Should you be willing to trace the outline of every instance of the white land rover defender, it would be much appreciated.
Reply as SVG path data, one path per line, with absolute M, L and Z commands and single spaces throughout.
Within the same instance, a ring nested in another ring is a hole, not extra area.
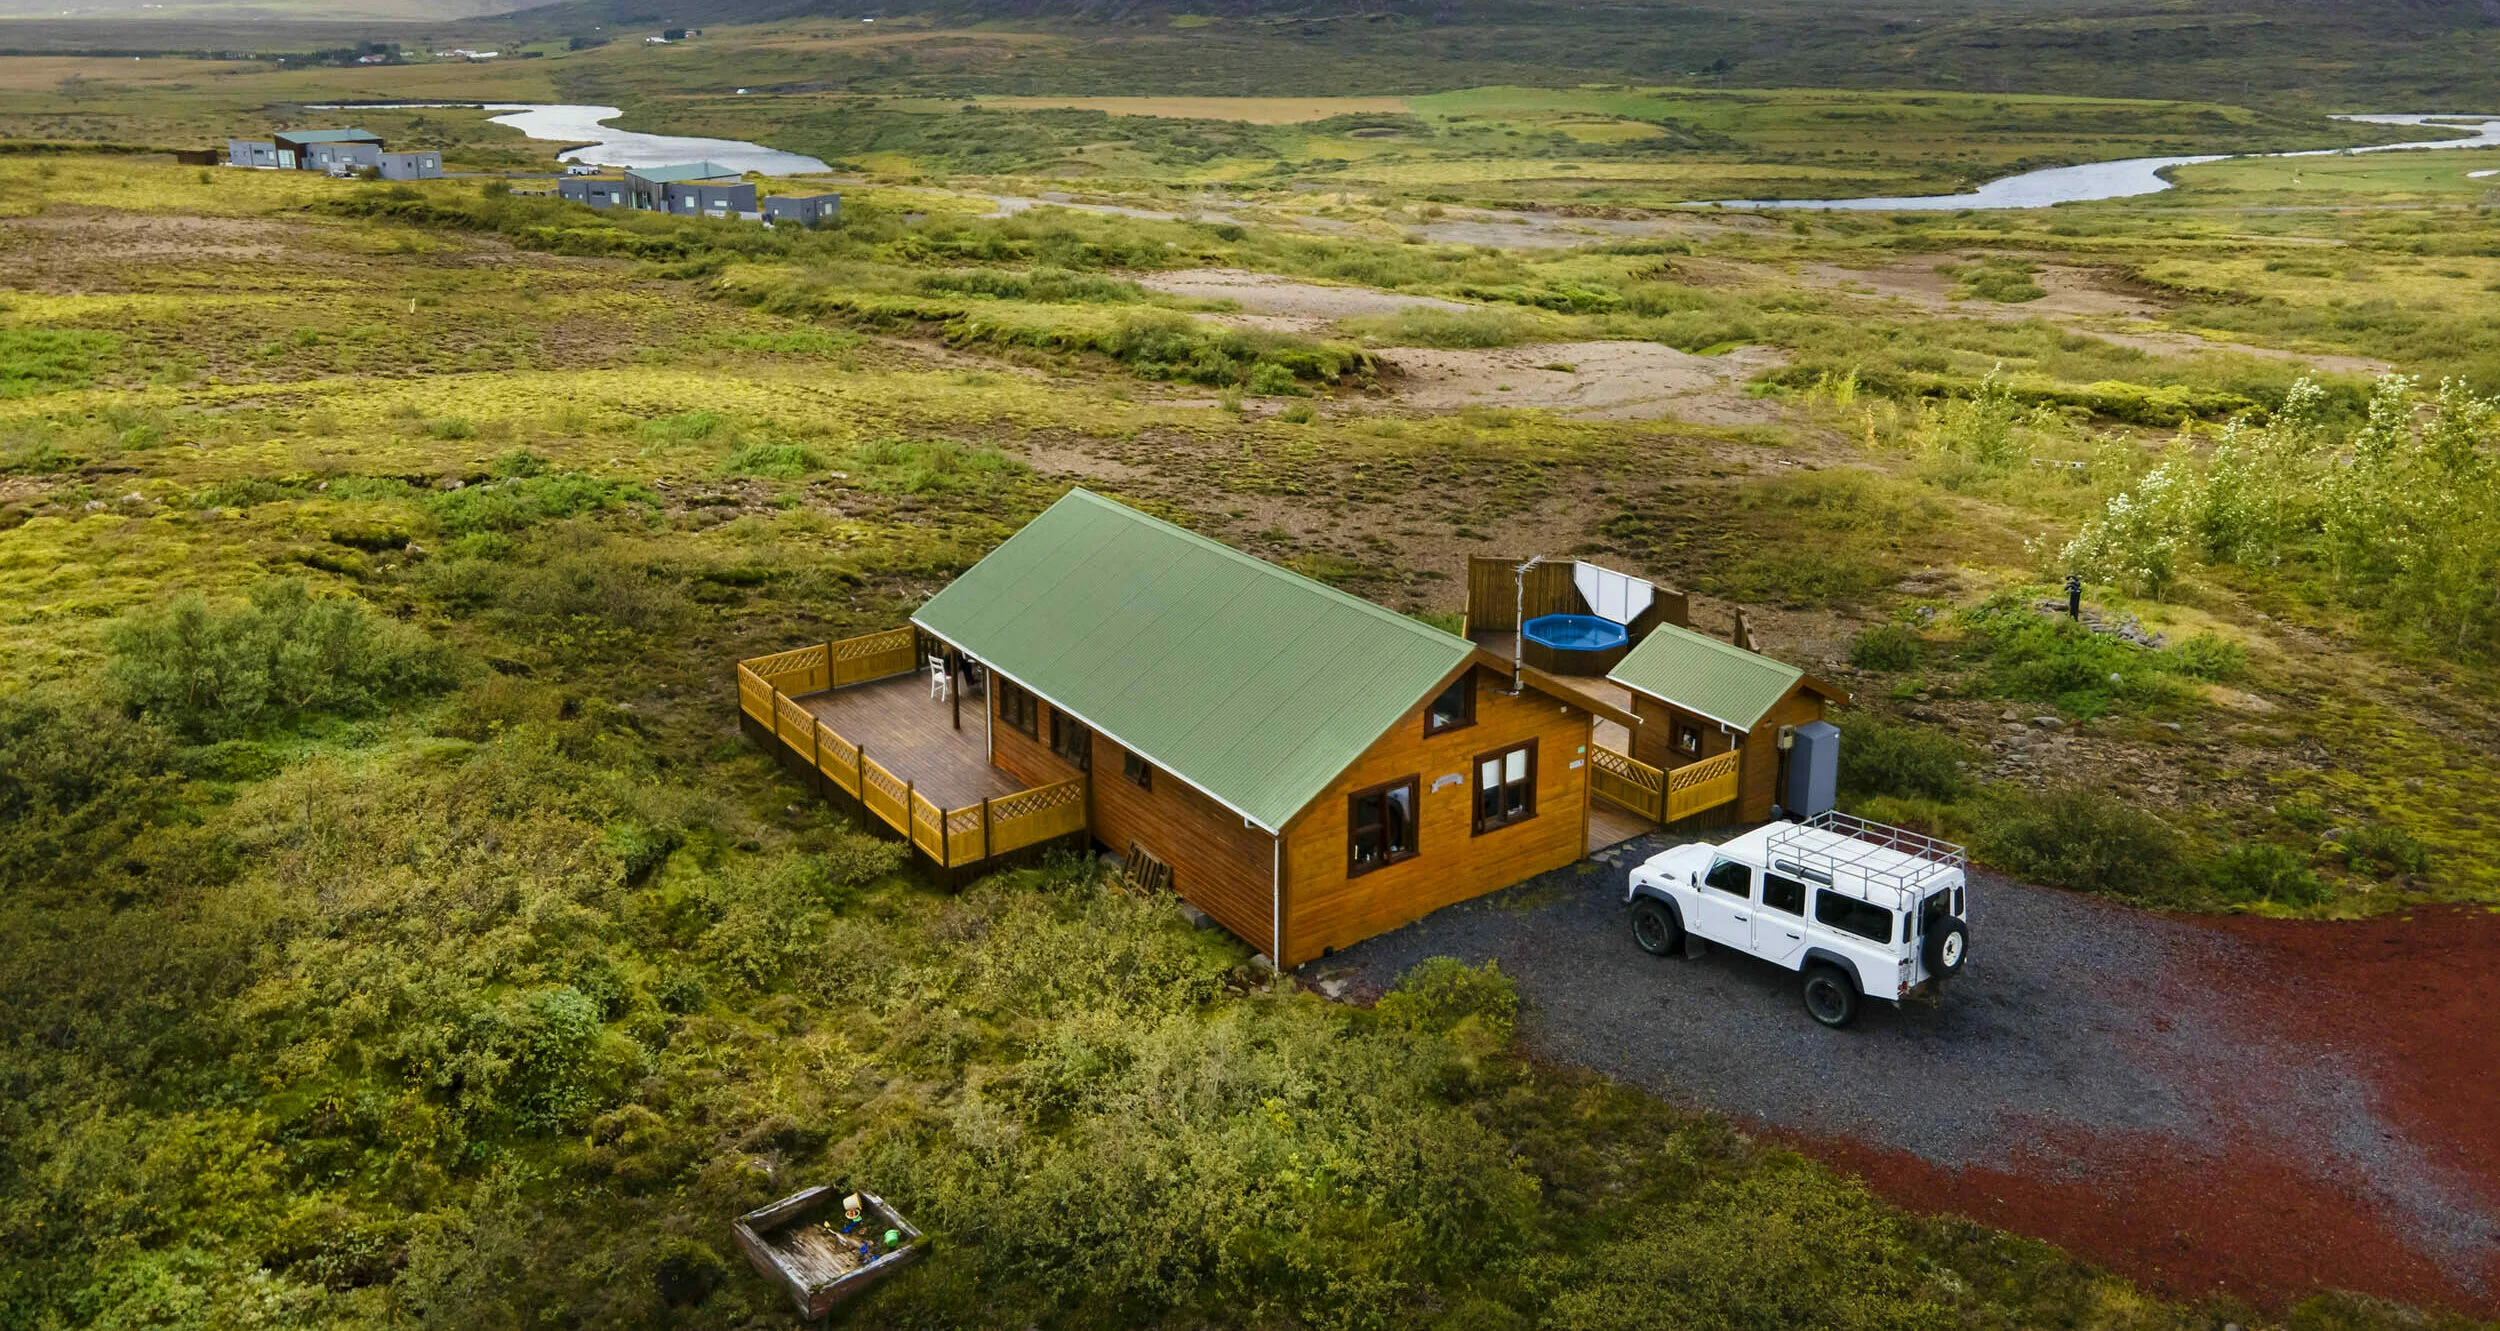
M 1716 846 L 1700 843 L 1676 847 L 1653 857 L 1631 873 L 1627 896 L 1635 941 L 1647 952 L 1663 957 L 1681 950 L 1688 934 L 1802 972 L 1804 1005 L 1816 1022 L 1839 1028 L 1854 1019 L 1862 996 L 1897 1002 L 1917 994 L 1936 994 L 1966 961 L 1969 939 L 1965 852 L 1959 845 L 1834 811 L 1796 822 L 1775 822 Z

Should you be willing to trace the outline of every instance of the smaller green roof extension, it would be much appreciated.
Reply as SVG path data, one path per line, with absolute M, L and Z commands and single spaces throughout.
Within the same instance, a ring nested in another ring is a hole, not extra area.
M 1078 488 L 1055 503 L 924 605 L 913 621 L 1272 834 L 1278 832 L 1368 748 L 1475 654 L 1470 642 Z
M 743 174 L 736 169 L 706 160 L 700 162 L 654 167 L 627 168 L 625 174 L 649 183 L 680 183 L 737 177 Z
M 1606 676 L 1615 683 L 1740 730 L 1751 730 L 1805 675 L 1801 669 L 1681 627 L 1661 623 Z
M 369 131 L 353 128 L 323 130 L 285 131 L 274 134 L 274 139 L 300 145 L 369 142 L 379 144 L 382 140 L 380 136 Z

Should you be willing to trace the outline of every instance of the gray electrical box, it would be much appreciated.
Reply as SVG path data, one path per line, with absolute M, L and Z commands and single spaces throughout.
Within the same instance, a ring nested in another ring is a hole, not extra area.
M 1786 818 L 1802 819 L 1833 809 L 1836 803 L 1837 769 L 1841 732 L 1828 722 L 1818 720 L 1795 727 L 1786 765 L 1786 781 L 1782 801 Z

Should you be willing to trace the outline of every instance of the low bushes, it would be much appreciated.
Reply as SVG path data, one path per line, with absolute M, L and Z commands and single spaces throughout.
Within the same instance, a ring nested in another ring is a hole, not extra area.
M 114 629 L 109 679 L 130 711 L 155 719 L 195 742 L 233 737 L 322 715 L 360 715 L 450 686 L 458 672 L 450 652 L 415 630 L 374 616 L 354 597 L 314 598 L 300 581 L 273 581 L 254 588 L 245 607 L 221 613 L 195 594 Z
M 2177 903 L 2189 878 L 2186 846 L 2180 834 L 2152 814 L 2102 792 L 2079 786 L 2055 787 L 2036 796 L 1998 799 L 1985 811 L 1973 849 L 1986 860 L 2031 881 L 2075 890 L 2101 892 L 2158 903 Z

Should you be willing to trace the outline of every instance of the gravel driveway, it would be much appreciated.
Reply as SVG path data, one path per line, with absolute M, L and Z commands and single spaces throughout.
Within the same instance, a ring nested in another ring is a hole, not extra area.
M 2272 977 L 2268 956 L 2201 921 L 2153 916 L 2086 897 L 1974 874 L 1971 960 L 1940 1006 L 1866 1005 L 1853 1029 L 1829 1032 L 1806 1017 L 1794 974 L 1715 946 L 1696 959 L 1653 959 L 1632 944 L 1622 902 L 1629 868 L 1677 840 L 1648 836 L 1581 864 L 1455 907 L 1302 968 L 1303 978 L 1368 998 L 1429 956 L 1498 961 L 1524 995 L 1523 1035 L 1540 1055 L 1585 1065 L 1673 1100 L 1733 1114 L 1857 1173 L 1910 1205 L 1956 1211 L 2063 1243 L 2177 1295 L 2199 1295 L 2220 1284 L 2248 1297 L 2289 1298 L 2321 1285 L 2488 1310 L 2500 1272 L 2500 1191 L 2454 1167 L 2387 1114 L 2369 1058 L 2302 1039 L 2298 976 Z

